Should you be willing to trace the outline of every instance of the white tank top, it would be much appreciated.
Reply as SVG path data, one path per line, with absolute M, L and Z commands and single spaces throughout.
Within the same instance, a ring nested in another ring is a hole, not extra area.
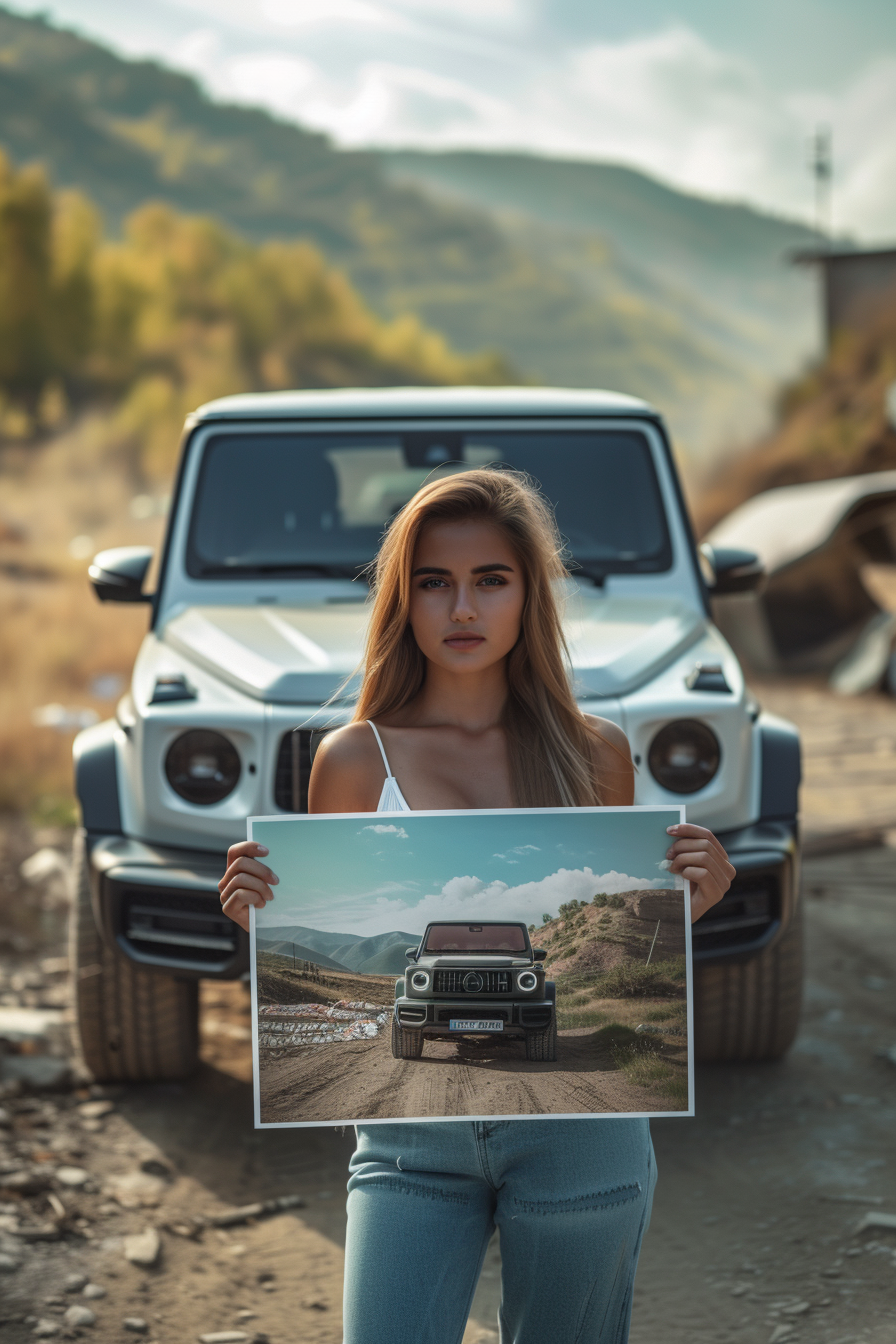
M 377 808 L 377 812 L 409 812 L 411 809 L 402 794 L 396 779 L 392 773 L 378 729 L 373 722 L 367 720 L 376 738 L 386 771 L 386 775 Z

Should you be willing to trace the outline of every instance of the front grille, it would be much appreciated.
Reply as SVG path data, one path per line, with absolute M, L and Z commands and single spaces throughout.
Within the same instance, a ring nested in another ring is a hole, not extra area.
M 510 971 L 483 970 L 475 972 L 482 980 L 482 988 L 475 990 L 465 989 L 464 980 L 471 972 L 471 968 L 464 969 L 436 970 L 434 974 L 434 993 L 457 994 L 483 994 L 510 993 L 512 984 Z
M 755 876 L 748 873 L 741 879 L 736 878 L 724 898 L 691 927 L 694 956 L 707 955 L 752 944 L 761 938 L 780 916 L 780 896 L 778 880 L 774 875 Z
M 274 797 L 276 806 L 281 810 L 292 813 L 306 813 L 308 809 L 308 785 L 312 762 L 318 745 L 328 730 L 313 730 L 297 728 L 285 733 L 281 739 L 275 768 Z
M 223 965 L 234 957 L 238 949 L 238 931 L 233 922 L 221 913 L 220 907 L 215 899 L 172 891 L 164 893 L 133 889 L 124 891 L 122 898 L 122 931 L 127 942 L 143 953 L 186 962 Z

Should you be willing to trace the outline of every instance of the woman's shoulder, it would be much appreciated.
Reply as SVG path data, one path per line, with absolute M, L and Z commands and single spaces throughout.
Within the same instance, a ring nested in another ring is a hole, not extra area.
M 627 762 L 631 762 L 631 753 L 629 741 L 624 731 L 613 721 L 591 714 L 584 714 L 584 718 L 589 727 L 593 730 L 595 738 L 595 750 L 602 755 L 613 755 L 618 763 L 620 753 Z
M 592 758 L 595 777 L 598 782 L 601 800 L 604 805 L 619 806 L 630 806 L 634 798 L 634 769 L 629 742 L 623 730 L 612 721 L 593 715 L 585 714 L 585 719 L 592 732 Z
M 316 750 L 309 786 L 309 810 L 314 811 L 361 811 L 374 809 L 385 772 L 377 741 L 371 728 L 366 722 L 354 722 L 342 727 L 328 731 Z

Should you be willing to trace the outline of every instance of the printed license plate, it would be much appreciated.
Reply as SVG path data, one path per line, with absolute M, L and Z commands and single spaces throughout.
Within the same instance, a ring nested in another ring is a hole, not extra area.
M 453 1031 L 499 1032 L 503 1030 L 503 1019 L 449 1019 L 449 1028 Z

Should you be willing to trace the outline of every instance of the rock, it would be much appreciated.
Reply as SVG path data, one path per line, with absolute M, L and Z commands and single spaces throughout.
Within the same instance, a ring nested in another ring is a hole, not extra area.
M 61 1025 L 63 1017 L 62 1010 L 14 1007 L 0 1007 L 0 1037 L 17 1044 L 27 1043 L 32 1049 L 45 1044 L 50 1033 Z
M 20 1266 L 20 1262 L 11 1255 L 6 1253 L 0 1252 L 0 1273 L 11 1273 L 16 1271 Z
M 39 1319 L 33 1329 L 33 1334 L 39 1338 L 49 1338 L 54 1337 L 60 1334 L 62 1327 L 60 1322 L 48 1319 Z
M 868 1211 L 861 1219 L 856 1228 L 856 1234 L 869 1229 L 896 1231 L 896 1214 L 873 1211 Z
M 134 1264 L 147 1267 L 152 1266 L 158 1259 L 161 1248 L 160 1236 L 155 1228 L 149 1227 L 142 1233 L 129 1235 L 124 1238 L 124 1253 L 127 1260 Z
M 76 1188 L 83 1186 L 90 1178 L 90 1173 L 82 1168 L 71 1166 L 62 1166 L 56 1169 L 55 1176 L 57 1180 L 67 1187 Z
M 63 1283 L 63 1287 L 66 1292 L 80 1292 L 88 1283 L 88 1276 L 80 1272 L 72 1272 L 67 1275 Z
M 782 1324 L 776 1326 L 769 1337 L 768 1344 L 783 1344 L 792 1337 L 794 1328 L 789 1324 Z
M 635 1029 L 635 1034 L 641 1034 L 660 1035 L 664 1034 L 661 1028 L 652 1024 L 639 1024 Z
M 92 1300 L 98 1300 L 105 1297 L 108 1294 L 106 1288 L 99 1284 L 91 1282 L 84 1286 L 82 1295 L 86 1298 Z
M 108 1189 L 120 1205 L 125 1208 L 156 1207 L 160 1202 L 166 1183 L 159 1177 L 140 1170 L 137 1170 L 109 1180 Z
M 684 893 L 672 890 L 655 889 L 639 892 L 632 903 L 631 912 L 636 918 L 647 921 L 668 923 L 680 925 L 684 924 Z
M 219 1331 L 202 1334 L 198 1337 L 201 1344 L 243 1344 L 244 1341 L 248 1341 L 249 1337 L 247 1333 L 240 1331 Z
M 40 849 L 19 865 L 19 872 L 28 884 L 36 885 L 55 876 L 67 877 L 69 872 L 69 865 L 62 854 L 48 846 Z
M 0 1062 L 0 1079 L 7 1082 L 18 1082 L 36 1090 L 60 1090 L 67 1086 L 71 1078 L 71 1068 L 68 1061 L 44 1055 L 17 1055 L 4 1057 Z
M 77 1328 L 91 1326 L 95 1324 L 97 1318 L 95 1312 L 88 1307 L 75 1304 L 66 1310 L 63 1318 L 67 1326 L 71 1328 Z
M 89 1101 L 81 1104 L 76 1108 L 81 1118 L 94 1120 L 103 1118 L 115 1110 L 114 1103 L 107 1099 L 103 1100 Z
M 145 1319 L 138 1317 L 127 1317 L 123 1322 L 124 1329 L 134 1333 L 143 1334 L 147 1332 L 149 1328 L 148 1323 Z
M 10 1192 L 21 1195 L 31 1195 L 40 1193 L 48 1189 L 50 1184 L 50 1174 L 44 1170 L 19 1170 L 0 1178 L 0 1187 Z
M 781 1310 L 783 1315 L 792 1316 L 796 1316 L 803 1315 L 809 1311 L 811 1304 L 807 1301 L 803 1301 L 792 1305 L 783 1307 Z
M 169 1180 L 175 1175 L 172 1167 L 163 1161 L 155 1157 L 151 1157 L 141 1161 L 140 1166 L 142 1172 L 153 1177 Z
M 2 1107 L 0 1107 L 0 1128 L 5 1129 L 11 1128 L 12 1124 L 12 1117 L 9 1111 Z
M 318 1296 L 305 1298 L 301 1302 L 301 1306 L 308 1310 L 325 1311 L 329 1309 L 329 1305 L 326 1300 Z
M 257 1319 L 257 1313 L 248 1309 L 237 1311 L 236 1318 L 239 1321 L 245 1322 L 253 1319 Z

